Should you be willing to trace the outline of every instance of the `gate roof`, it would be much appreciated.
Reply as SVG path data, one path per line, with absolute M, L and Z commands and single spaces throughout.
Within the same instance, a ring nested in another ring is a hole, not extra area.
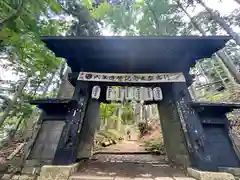
M 93 37 L 42 37 L 42 41 L 46 44 L 48 48 L 54 52 L 56 56 L 65 58 L 68 64 L 71 68 L 73 72 L 85 71 L 90 72 L 104 72 L 109 73 L 113 72 L 118 73 L 144 73 L 181 72 L 188 73 L 190 67 L 195 64 L 196 60 L 211 57 L 211 55 L 224 47 L 226 42 L 231 38 L 228 36 L 208 36 L 204 37 L 196 36 L 175 36 L 157 37 L 159 36 L 151 37 L 146 36 L 132 37 L 107 37 L 103 36 Z

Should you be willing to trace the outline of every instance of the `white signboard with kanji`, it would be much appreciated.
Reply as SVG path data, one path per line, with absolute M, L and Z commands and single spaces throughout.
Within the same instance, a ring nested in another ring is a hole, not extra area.
M 183 74 L 184 73 L 165 73 L 145 74 L 130 74 L 110 73 L 105 73 L 85 72 L 80 72 L 79 77 L 78 75 L 78 80 L 85 81 L 107 82 L 117 82 L 136 83 L 151 83 L 170 82 L 186 82 L 186 80 Z

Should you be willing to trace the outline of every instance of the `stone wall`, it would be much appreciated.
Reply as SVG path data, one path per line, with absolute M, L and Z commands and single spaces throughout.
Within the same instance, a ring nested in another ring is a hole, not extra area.
M 180 121 L 177 110 L 175 104 L 171 101 L 166 98 L 158 104 L 158 108 L 160 119 L 163 136 L 164 142 L 164 146 L 166 150 L 167 155 L 170 161 L 171 161 L 178 165 L 182 166 L 186 169 L 190 164 L 190 162 L 188 156 L 188 152 L 186 146 L 184 135 L 182 130 Z

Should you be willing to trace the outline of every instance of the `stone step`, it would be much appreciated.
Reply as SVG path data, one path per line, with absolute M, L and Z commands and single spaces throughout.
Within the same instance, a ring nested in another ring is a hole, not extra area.
M 71 180 L 194 180 L 193 178 L 187 177 L 159 177 L 149 178 L 141 177 L 137 178 L 123 177 L 104 176 L 100 176 L 84 175 L 78 175 L 76 176 L 72 176 L 68 179 Z
M 1 177 L 0 178 L 2 180 L 35 180 L 36 178 L 36 176 L 24 175 L 17 175 L 9 174 L 5 174 Z
M 237 177 L 240 177 L 240 168 L 226 167 L 220 167 L 218 168 L 220 172 L 226 172 L 231 174 Z
M 99 176 L 85 175 L 77 175 L 75 176 L 71 176 L 70 175 L 69 180 L 114 180 L 114 177 L 108 176 Z

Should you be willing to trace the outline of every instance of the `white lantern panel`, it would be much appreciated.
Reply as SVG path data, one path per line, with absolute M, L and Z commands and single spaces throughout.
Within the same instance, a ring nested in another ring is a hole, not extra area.
M 95 86 L 92 88 L 92 92 L 91 97 L 94 99 L 99 99 L 101 91 L 101 90 L 100 86 Z
M 153 92 L 152 88 L 145 88 L 145 101 L 152 101 L 153 99 Z
M 113 101 L 115 98 L 115 93 L 114 88 L 110 87 L 107 87 L 106 98 L 108 101 Z
M 146 88 L 145 87 L 141 87 L 140 90 L 140 99 L 144 101 L 145 99 L 145 94 Z
M 153 90 L 153 94 L 154 100 L 159 101 L 163 99 L 162 91 L 160 87 L 155 87 Z
M 136 87 L 134 90 L 134 100 L 139 101 L 141 101 L 141 92 L 139 91 L 141 91 L 139 87 Z
M 125 99 L 128 100 L 133 100 L 134 98 L 134 88 L 132 87 L 125 87 Z
M 121 87 L 115 89 L 116 93 L 115 96 L 116 94 L 115 98 L 116 96 L 116 101 L 120 101 L 123 102 L 124 98 L 124 89 Z

